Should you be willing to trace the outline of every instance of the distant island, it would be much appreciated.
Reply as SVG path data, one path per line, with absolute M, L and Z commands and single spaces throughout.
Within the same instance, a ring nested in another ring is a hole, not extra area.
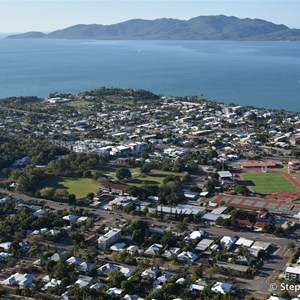
M 87 25 L 80 24 L 46 34 L 41 32 L 29 32 L 21 34 L 6 36 L 7 39 L 83 39 L 116 40 L 228 40 L 251 41 L 300 41 L 300 29 L 292 29 L 284 25 L 275 24 L 264 20 L 247 18 L 243 19 L 231 16 L 217 15 L 219 16 L 200 16 L 188 20 L 166 19 L 167 18 L 152 20 L 135 19 L 111 25 L 99 25 L 95 24 Z

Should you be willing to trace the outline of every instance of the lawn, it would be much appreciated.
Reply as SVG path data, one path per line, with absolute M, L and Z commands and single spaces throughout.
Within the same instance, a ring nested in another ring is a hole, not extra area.
M 124 183 L 131 185 L 139 186 L 145 184 L 154 185 L 158 185 L 162 184 L 165 177 L 170 176 L 178 176 L 182 177 L 185 176 L 181 173 L 170 172 L 158 170 L 152 170 L 149 174 L 145 175 L 143 175 L 139 173 L 133 173 L 133 177 L 125 182 Z
M 97 192 L 99 189 L 99 184 L 97 181 L 90 178 L 84 178 L 64 177 L 50 176 L 42 182 L 41 183 L 39 187 L 40 189 L 45 187 L 62 188 L 67 189 L 70 195 L 71 194 L 75 194 L 77 199 L 85 197 L 88 193 L 92 192 L 93 193 Z
M 278 173 L 265 173 L 249 172 L 247 173 L 243 173 L 242 172 L 241 177 L 245 182 L 248 187 L 255 192 L 261 193 L 282 192 L 294 192 L 299 190 L 282 175 Z

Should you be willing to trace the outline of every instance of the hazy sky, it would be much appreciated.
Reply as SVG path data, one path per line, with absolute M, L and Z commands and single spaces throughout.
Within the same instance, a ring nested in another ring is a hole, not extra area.
M 261 18 L 276 23 L 284 24 L 290 27 L 296 28 L 300 28 L 300 0 L 237 0 L 233 1 L 221 0 L 166 0 L 162 1 L 158 0 L 137 0 L 133 1 L 121 0 L 96 0 L 92 1 L 74 0 L 37 0 L 33 1 L 21 0 L 14 1 L 0 0 L 0 32 L 5 33 L 31 31 L 42 31 L 47 32 L 77 24 L 111 24 L 134 18 L 153 19 L 165 17 L 170 18 L 187 19 L 201 15 L 215 15 L 219 14 L 232 15 L 239 17 Z

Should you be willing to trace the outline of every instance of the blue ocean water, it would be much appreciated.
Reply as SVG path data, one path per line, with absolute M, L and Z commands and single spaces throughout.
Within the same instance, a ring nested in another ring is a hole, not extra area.
M 202 95 L 207 99 L 228 103 L 232 102 L 244 105 L 251 105 L 259 107 L 278 108 L 295 111 L 300 111 L 300 42 L 246 42 L 224 41 L 101 41 L 79 40 L 10 40 L 0 39 L 0 98 L 17 95 L 35 95 L 43 97 L 52 92 L 78 92 L 103 86 L 110 87 L 123 87 L 142 88 L 159 94 L 176 96 L 183 95 Z

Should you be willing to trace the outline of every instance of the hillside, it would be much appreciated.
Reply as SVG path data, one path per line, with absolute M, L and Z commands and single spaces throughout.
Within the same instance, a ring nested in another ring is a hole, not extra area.
M 90 39 L 113 40 L 210 40 L 300 40 L 300 29 L 291 29 L 284 25 L 280 25 L 259 19 L 240 19 L 236 17 L 231 17 L 221 15 L 217 16 L 199 16 L 186 21 L 174 19 L 165 19 L 149 20 L 135 19 L 112 25 L 96 25 L 98 24 L 86 25 L 80 24 L 46 34 L 39 32 L 32 32 L 9 36 L 5 38 L 41 38 L 64 39 Z

